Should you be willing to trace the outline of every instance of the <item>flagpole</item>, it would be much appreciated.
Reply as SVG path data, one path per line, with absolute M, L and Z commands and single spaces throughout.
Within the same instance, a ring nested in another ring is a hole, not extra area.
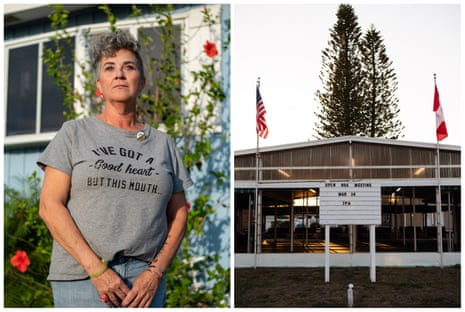
M 436 153 L 436 166 L 437 164 L 436 173 L 437 181 L 436 194 L 436 198 L 437 228 L 437 235 L 438 251 L 440 254 L 440 267 L 443 268 L 443 251 L 442 228 L 442 213 L 441 192 L 440 169 L 440 154 L 439 139 L 437 136 Z M 434 79 L 435 91 L 437 87 L 436 82 L 436 75 L 434 72 Z
M 441 269 L 443 266 L 443 250 L 442 227 L 442 204 L 441 193 L 440 170 L 440 154 L 439 141 L 437 141 L 437 170 L 436 168 L 437 174 L 437 184 L 438 184 L 436 188 L 436 199 L 437 221 L 437 235 L 438 247 L 438 251 L 440 254 L 440 263 Z
M 256 118 L 257 124 L 256 128 L 257 136 L 256 159 L 256 168 L 255 199 L 255 233 L 254 266 L 256 266 L 257 260 L 257 253 L 261 253 L 262 215 L 262 192 L 259 188 L 260 176 L 261 173 L 259 169 L 261 165 L 261 157 L 259 147 L 259 137 L 266 138 L 268 135 L 268 128 L 266 124 L 265 116 L 266 110 L 263 103 L 259 89 L 260 85 L 260 76 L 257 80 L 256 91 L 256 109 L 257 113 Z
M 258 215 L 259 217 L 258 210 L 259 206 L 258 205 L 258 195 L 259 173 L 259 163 L 260 159 L 259 148 L 259 134 L 257 131 L 256 136 L 256 173 L 255 194 L 255 222 L 254 231 L 255 237 L 254 242 L 254 268 L 256 268 L 257 261 L 258 243 Z M 260 77 L 258 77 L 257 80 L 257 84 L 256 88 L 260 88 Z

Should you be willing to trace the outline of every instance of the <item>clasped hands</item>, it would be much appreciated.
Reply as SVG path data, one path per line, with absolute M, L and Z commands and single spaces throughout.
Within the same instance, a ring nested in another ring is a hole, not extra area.
M 134 282 L 132 288 L 128 287 L 117 273 L 110 268 L 108 268 L 104 273 L 95 278 L 91 279 L 99 294 L 101 301 L 112 307 L 129 307 L 133 308 L 140 307 L 149 307 L 154 297 L 158 287 L 159 279 L 155 278 L 149 271 L 143 271 Z

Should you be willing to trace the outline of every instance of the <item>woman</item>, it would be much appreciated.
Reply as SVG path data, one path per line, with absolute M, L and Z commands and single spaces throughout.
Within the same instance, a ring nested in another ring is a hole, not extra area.
M 136 307 L 163 306 L 165 293 L 166 271 L 180 244 L 186 228 L 187 212 L 184 191 L 192 183 L 173 142 L 167 135 L 136 119 L 136 99 L 146 83 L 138 44 L 127 32 L 119 30 L 93 36 L 93 68 L 96 78 L 97 92 L 103 99 L 105 104 L 102 113 L 97 116 L 66 122 L 38 160 L 38 164 L 45 172 L 39 213 L 49 229 L 54 239 L 49 278 L 53 288 L 55 307 L 94 307 L 109 306 Z

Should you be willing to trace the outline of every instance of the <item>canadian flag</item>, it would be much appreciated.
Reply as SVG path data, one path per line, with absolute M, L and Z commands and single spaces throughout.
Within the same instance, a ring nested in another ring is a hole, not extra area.
M 433 111 L 435 112 L 436 118 L 436 131 L 437 141 L 440 141 L 444 139 L 448 136 L 445 120 L 442 108 L 440 104 L 439 93 L 436 85 L 435 84 L 434 100 Z

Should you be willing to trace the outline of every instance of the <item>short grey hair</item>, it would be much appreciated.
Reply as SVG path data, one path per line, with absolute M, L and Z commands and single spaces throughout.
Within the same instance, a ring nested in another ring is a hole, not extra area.
M 92 35 L 91 36 L 89 43 L 92 71 L 95 79 L 98 79 L 100 72 L 100 64 L 103 57 L 111 57 L 116 55 L 119 50 L 124 49 L 132 52 L 136 56 L 138 69 L 141 73 L 142 77 L 145 77 L 142 58 L 140 54 L 140 45 L 127 30 L 117 29 L 115 32 L 111 31 L 104 32 Z

